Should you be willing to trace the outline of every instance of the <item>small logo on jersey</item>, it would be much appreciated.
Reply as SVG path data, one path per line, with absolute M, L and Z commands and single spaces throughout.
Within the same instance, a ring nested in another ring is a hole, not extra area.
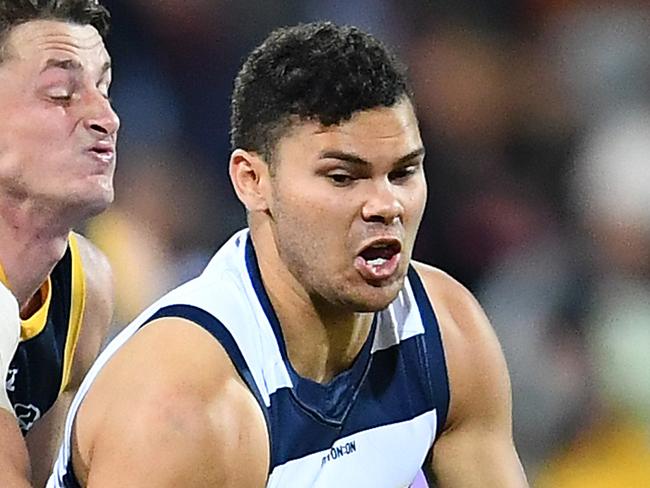
M 18 372 L 18 368 L 10 368 L 7 375 L 6 382 L 6 390 L 11 392 L 15 391 L 15 385 L 16 377 Z
M 19 425 L 22 431 L 25 432 L 29 431 L 36 421 L 41 417 L 41 413 L 39 409 L 35 406 L 31 404 L 27 405 L 18 403 L 14 405 L 14 408 Z
M 352 454 L 357 451 L 356 445 L 356 441 L 350 441 L 345 444 L 340 446 L 336 446 L 332 447 L 328 453 L 324 457 L 323 455 L 321 466 L 323 466 L 330 461 L 338 459 L 346 455 Z

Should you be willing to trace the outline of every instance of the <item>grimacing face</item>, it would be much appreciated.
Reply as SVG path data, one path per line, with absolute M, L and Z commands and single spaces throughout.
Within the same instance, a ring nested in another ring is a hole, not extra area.
M 115 147 L 119 121 L 109 102 L 108 92 L 111 81 L 110 59 L 101 37 L 95 28 L 57 21 L 40 20 L 24 23 L 13 28 L 7 39 L 4 60 L 0 65 L 0 190 L 18 201 L 29 199 L 54 211 L 75 210 L 92 215 L 103 210 L 113 200 L 113 177 L 115 166 Z
M 356 312 L 380 311 L 393 301 L 402 287 L 426 201 L 427 189 L 423 165 L 424 151 L 415 114 L 411 102 L 405 99 L 390 108 L 383 107 L 357 113 L 348 121 L 336 126 L 325 127 L 315 122 L 300 122 L 278 142 L 275 159 L 271 164 L 277 165 L 271 180 L 272 196 L 269 206 L 275 242 L 280 257 L 292 275 L 312 299 Z

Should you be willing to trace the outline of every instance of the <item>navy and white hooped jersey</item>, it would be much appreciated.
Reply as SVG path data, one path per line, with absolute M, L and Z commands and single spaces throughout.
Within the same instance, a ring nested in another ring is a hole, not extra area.
M 290 364 L 280 326 L 263 285 L 251 240 L 246 229 L 234 235 L 217 253 L 200 276 L 172 291 L 146 310 L 107 347 L 88 374 L 72 404 L 65 427 L 65 437 L 52 475 L 47 486 L 51 488 L 79 486 L 72 470 L 71 455 L 72 427 L 76 413 L 86 393 L 102 367 L 121 346 L 142 327 L 160 317 L 179 317 L 189 319 L 212 334 L 227 351 L 238 372 L 258 402 L 266 421 L 271 452 L 267 488 L 317 488 L 346 487 L 407 488 L 416 477 L 430 449 L 445 423 L 449 402 L 449 389 L 444 355 L 437 321 L 420 279 L 411 267 L 400 294 L 388 308 L 376 314 L 369 338 L 351 367 L 324 385 L 299 376 Z

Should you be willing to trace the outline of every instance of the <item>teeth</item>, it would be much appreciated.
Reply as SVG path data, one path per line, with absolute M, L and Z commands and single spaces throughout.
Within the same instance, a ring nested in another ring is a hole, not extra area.
M 380 266 L 387 262 L 387 259 L 379 257 L 372 260 L 367 261 L 368 264 L 372 266 Z

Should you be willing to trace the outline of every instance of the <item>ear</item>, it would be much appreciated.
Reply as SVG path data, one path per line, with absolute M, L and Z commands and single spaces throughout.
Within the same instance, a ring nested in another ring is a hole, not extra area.
M 236 149 L 231 155 L 229 165 L 229 173 L 232 184 L 239 199 L 244 205 L 249 212 L 262 211 L 268 210 L 269 178 L 270 178 L 268 164 L 257 154 L 240 149 Z

